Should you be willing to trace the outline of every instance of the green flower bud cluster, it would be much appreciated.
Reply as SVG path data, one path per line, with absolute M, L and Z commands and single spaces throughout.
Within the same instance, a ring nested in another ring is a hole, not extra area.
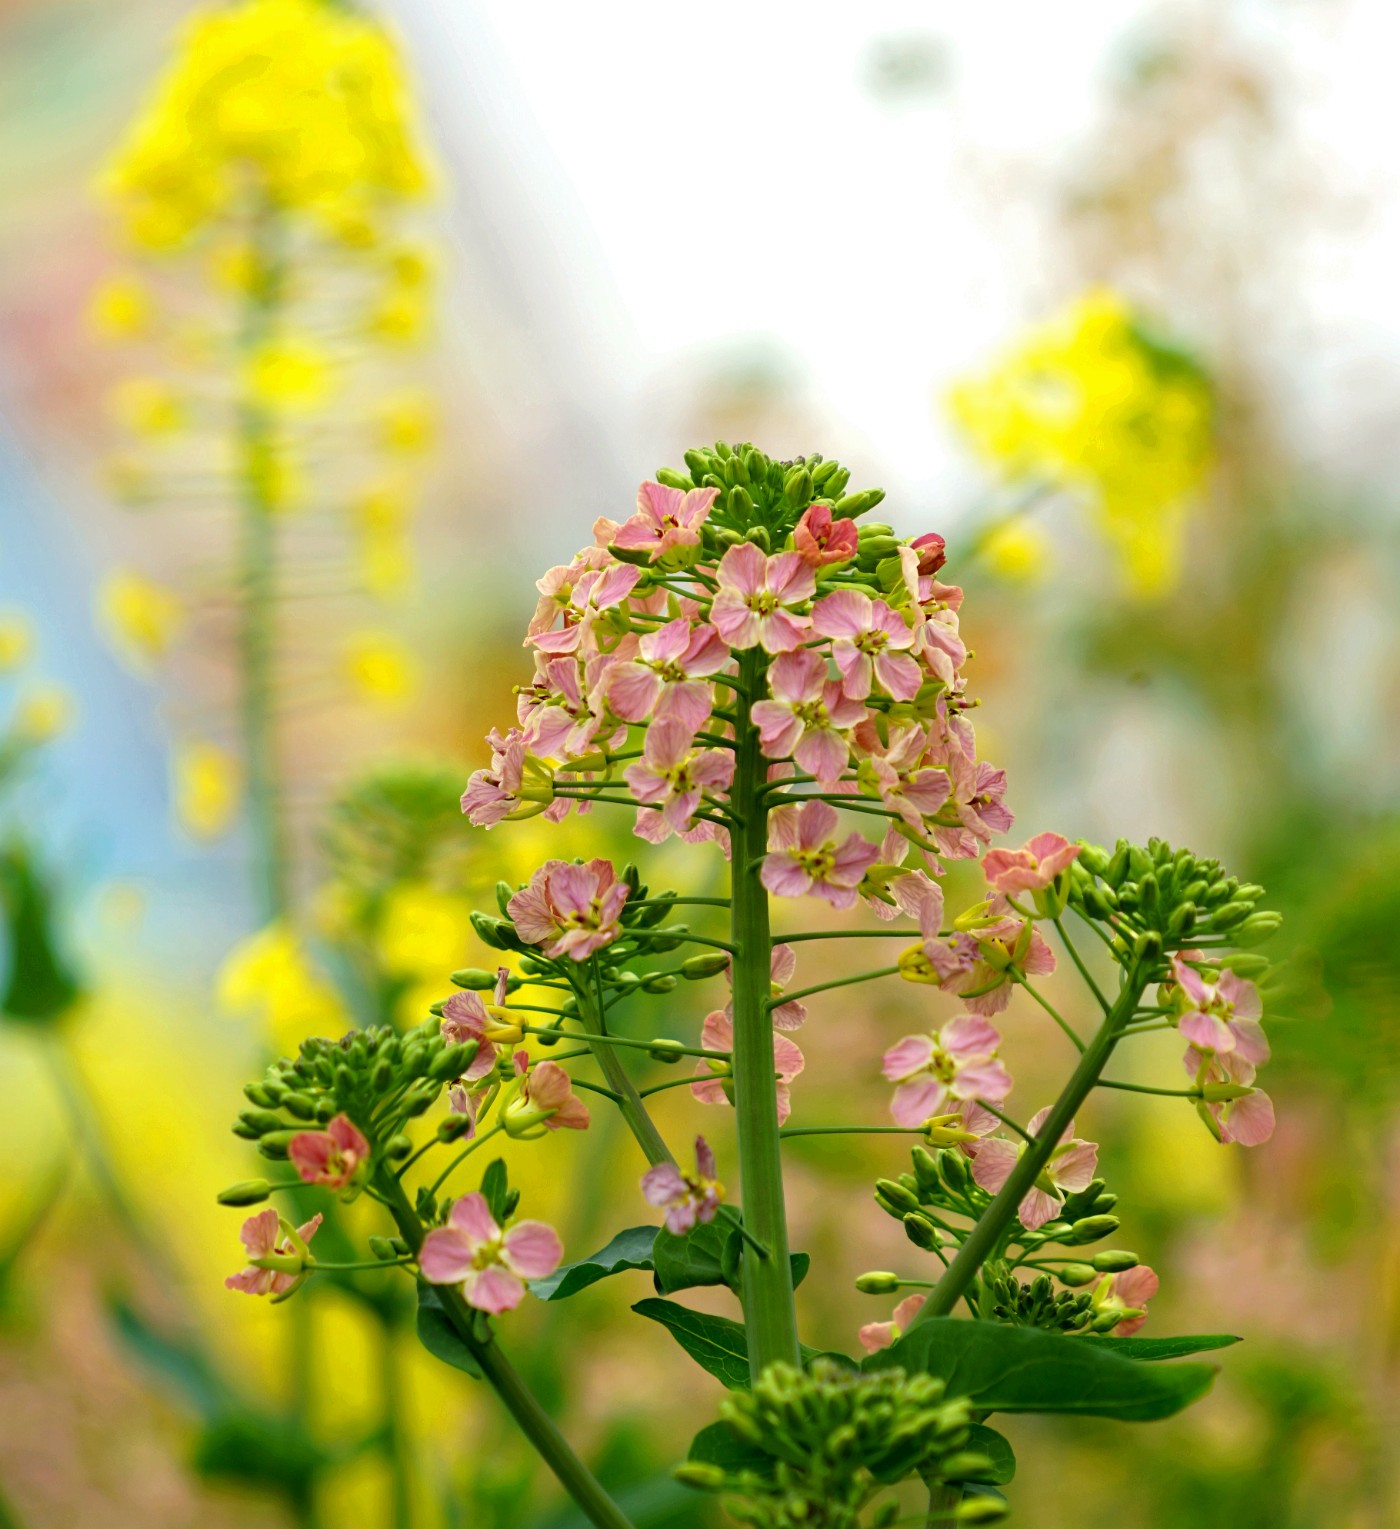
M 806 1372 L 781 1363 L 766 1367 L 749 1392 L 732 1392 L 720 1406 L 721 1421 L 754 1456 L 754 1464 L 738 1470 L 707 1462 L 693 1462 L 676 1473 L 687 1485 L 732 1494 L 725 1506 L 735 1521 L 762 1529 L 860 1529 L 866 1508 L 881 1491 L 918 1473 L 928 1481 L 962 1479 L 987 1472 L 991 1462 L 967 1449 L 972 1410 L 964 1398 L 947 1399 L 943 1380 L 894 1368 L 863 1373 L 831 1360 L 817 1359 Z M 874 1523 L 887 1522 L 887 1516 L 877 1513 Z
M 1111 924 L 1118 934 L 1115 950 L 1123 960 L 1131 950 L 1134 936 L 1156 932 L 1166 949 L 1189 947 L 1202 941 L 1251 946 L 1269 938 L 1281 924 L 1281 914 L 1257 907 L 1265 889 L 1227 874 L 1218 860 L 1195 856 L 1190 850 L 1174 850 L 1164 841 L 1153 837 L 1144 848 L 1120 839 L 1112 852 L 1086 843 L 1072 868 L 1068 902 L 1090 918 Z
M 974 1298 L 979 1317 L 1009 1324 L 1036 1327 L 1049 1331 L 1073 1333 L 1088 1330 L 1095 1317 L 1091 1294 L 1057 1289 L 1049 1274 L 1041 1273 L 1024 1285 L 1006 1262 L 990 1261 L 982 1269 L 979 1279 L 980 1289 Z M 1072 1279 L 1085 1266 L 1069 1266 Z M 1094 1270 L 1088 1268 L 1089 1279 L 1094 1279 Z

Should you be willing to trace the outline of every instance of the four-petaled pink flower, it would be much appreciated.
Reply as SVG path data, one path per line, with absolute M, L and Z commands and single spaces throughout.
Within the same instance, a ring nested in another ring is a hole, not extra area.
M 942 990 L 957 995 L 975 1014 L 994 1015 L 1008 1006 L 1014 982 L 1027 976 L 1048 974 L 1055 969 L 1055 955 L 1033 922 L 1008 916 L 993 920 L 972 932 L 960 931 L 947 938 L 931 938 L 901 960 L 902 973 L 910 980 L 931 982 Z
M 842 909 L 852 907 L 858 899 L 857 889 L 867 870 L 879 859 L 880 849 L 854 832 L 838 843 L 836 837 L 839 824 L 838 814 L 830 804 L 816 800 L 776 809 L 770 816 L 770 850 L 761 867 L 761 882 L 773 895 L 791 897 L 813 894 Z
M 498 966 L 493 1007 L 489 1008 L 478 992 L 470 990 L 454 992 L 443 1005 L 441 1032 L 450 1045 L 459 1045 L 474 1040 L 478 1042 L 477 1053 L 463 1075 L 466 1081 L 474 1082 L 485 1076 L 495 1065 L 497 1049 L 488 1032 L 497 1031 L 510 1023 L 510 1016 L 500 1007 L 504 1004 L 509 977 L 508 968 Z M 511 1040 L 518 1038 L 518 1034 L 510 1036 Z
M 572 588 L 570 599 L 564 609 L 566 624 L 562 629 L 539 631 L 527 637 L 525 645 L 533 645 L 542 652 L 553 655 L 572 654 L 586 641 L 592 641 L 592 629 L 603 613 L 621 604 L 631 592 L 641 575 L 640 567 L 609 561 L 606 566 L 584 573 Z
M 523 804 L 520 795 L 528 749 L 524 733 L 514 727 L 504 736 L 494 729 L 487 740 L 493 750 L 491 767 L 473 772 L 461 799 L 461 810 L 476 827 L 493 827 Z
M 683 615 L 639 637 L 637 659 L 618 661 L 609 670 L 606 683 L 608 701 L 617 716 L 631 722 L 677 718 L 693 732 L 701 729 L 713 710 L 713 689 L 706 681 L 730 660 L 729 649 L 714 627 L 708 624 L 694 625 Z
M 482 1193 L 471 1193 L 454 1202 L 446 1226 L 429 1231 L 423 1243 L 418 1262 L 424 1279 L 433 1284 L 459 1284 L 466 1304 L 495 1316 L 515 1308 L 525 1295 L 526 1281 L 544 1278 L 556 1270 L 563 1258 L 563 1247 L 554 1229 L 540 1221 L 521 1221 L 505 1232 L 496 1222 Z
M 776 1082 L 777 1110 L 779 1125 L 787 1119 L 791 1111 L 790 1082 L 802 1071 L 805 1064 L 801 1049 L 786 1035 L 775 1031 L 773 1036 Z M 718 1104 L 733 1103 L 732 1067 L 728 1061 L 716 1057 L 702 1059 L 696 1070 L 698 1081 L 691 1085 L 691 1094 L 700 1102 Z M 733 1027 L 732 1014 L 717 1009 L 707 1016 L 702 1026 L 701 1045 L 706 1051 L 733 1052 Z
M 941 810 L 951 791 L 950 777 L 939 761 L 930 759 L 927 732 L 917 725 L 890 729 L 887 745 L 882 743 L 873 723 L 865 722 L 855 730 L 855 740 L 866 756 L 860 768 L 861 778 L 874 786 L 884 804 L 898 813 L 906 824 L 920 833 L 926 832 L 926 820 L 931 819 Z
M 909 655 L 916 637 L 901 615 L 881 599 L 874 599 L 859 590 L 843 589 L 825 596 L 812 607 L 813 630 L 833 640 L 832 657 L 843 675 L 845 693 L 858 701 L 867 698 L 876 682 L 889 697 L 902 702 L 913 699 L 924 680 L 919 664 Z
M 270 1206 L 245 1220 L 240 1232 L 240 1238 L 250 1259 L 291 1256 L 299 1251 L 289 1236 L 284 1236 L 281 1220 L 276 1210 Z M 252 1295 L 281 1295 L 292 1289 L 303 1276 L 294 1273 L 261 1268 L 251 1264 L 238 1273 L 225 1278 L 225 1288 Z M 296 1237 L 304 1247 L 312 1239 L 322 1222 L 322 1215 L 318 1213 L 296 1230 Z
M 520 938 L 529 944 L 545 945 L 545 954 L 553 959 L 566 955 L 580 962 L 617 939 L 622 933 L 620 915 L 630 892 L 627 884 L 618 880 L 612 863 L 597 857 L 584 865 L 553 859 L 536 871 L 527 887 L 511 897 L 506 908 Z
M 1263 1003 L 1256 985 L 1225 968 L 1214 981 L 1208 980 L 1190 963 L 1206 960 L 1201 951 L 1187 950 L 1173 956 L 1171 966 L 1177 987 L 1176 1000 L 1179 1012 L 1176 1024 L 1181 1034 L 1200 1052 L 1233 1053 L 1255 1068 L 1268 1061 L 1270 1049 L 1260 1021 Z
M 707 518 L 719 491 L 714 488 L 701 488 L 684 491 L 647 480 L 640 485 L 637 496 L 637 512 L 617 530 L 612 543 L 622 549 L 648 552 L 653 564 L 675 549 L 698 546 L 701 539 L 699 528 Z
M 1221 1143 L 1252 1147 L 1265 1143 L 1272 1137 L 1275 1127 L 1274 1107 L 1269 1096 L 1253 1085 L 1257 1069 L 1237 1050 L 1223 1053 L 1203 1052 L 1189 1046 L 1183 1060 L 1186 1072 L 1205 1093 L 1204 1101 L 1197 1108 Z M 1212 1098 L 1213 1091 L 1219 1091 L 1231 1097 Z
M 726 789 L 731 783 L 736 762 L 732 751 L 716 748 L 694 748 L 694 731 L 683 722 L 670 718 L 653 722 L 645 734 L 642 759 L 628 766 L 623 774 L 634 797 L 646 808 L 659 813 L 665 833 L 645 835 L 654 841 L 675 833 L 687 831 L 707 789 Z
M 791 608 L 810 600 L 815 590 L 814 570 L 795 551 L 766 556 L 757 545 L 746 541 L 728 549 L 717 567 L 718 590 L 711 605 L 710 618 L 722 637 L 735 651 L 759 646 L 774 654 L 790 651 L 802 645 L 811 626 L 810 617 L 794 615 Z
M 892 1118 L 901 1126 L 915 1128 L 966 1101 L 982 1099 L 999 1104 L 1010 1092 L 1013 1080 L 997 1057 L 1001 1036 L 986 1019 L 972 1014 L 955 1017 L 933 1035 L 906 1036 L 883 1055 L 883 1075 L 897 1085 L 891 1105 Z
M 849 759 L 848 731 L 867 716 L 865 705 L 845 694 L 840 681 L 828 679 L 826 661 L 815 651 L 802 649 L 779 656 L 770 669 L 769 682 L 772 698 L 754 703 L 751 714 L 760 734 L 760 745 L 766 757 L 780 759 L 791 755 L 800 768 L 814 775 L 827 788 L 837 782 Z
M 694 1174 L 685 1173 L 675 1163 L 667 1162 L 652 1167 L 641 1179 L 642 1192 L 648 1204 L 664 1208 L 667 1231 L 677 1236 L 685 1235 L 698 1223 L 707 1223 L 713 1220 L 724 1197 L 723 1187 L 716 1180 L 716 1160 L 713 1152 L 703 1135 L 697 1135 L 695 1142 L 696 1170 Z
M 892 1321 L 864 1324 L 858 1331 L 858 1340 L 868 1353 L 874 1353 L 891 1346 L 904 1332 L 925 1303 L 927 1297 L 922 1293 L 913 1293 L 902 1300 L 895 1306 Z
M 1097 1166 L 1097 1145 L 1074 1137 L 1074 1124 L 1072 1120 L 1056 1145 L 1045 1168 L 1019 1204 L 1018 1217 L 1026 1230 L 1035 1230 L 1054 1219 L 1064 1201 L 1066 1193 L 1084 1190 L 1094 1177 Z M 1015 1144 L 1001 1137 L 990 1137 L 980 1143 L 971 1164 L 974 1181 L 988 1193 L 995 1194 L 1001 1189 L 1028 1144 Z M 1045 1107 L 1032 1117 L 1027 1127 L 1030 1137 L 1035 1138 L 1050 1113 Z
M 1092 1301 L 1095 1312 L 1118 1311 L 1135 1313 L 1122 1319 L 1111 1329 L 1112 1336 L 1127 1337 L 1137 1332 L 1147 1320 L 1147 1303 L 1159 1290 L 1159 1278 L 1151 1268 L 1145 1265 L 1138 1265 L 1131 1269 L 1106 1275 L 1095 1288 L 1092 1295 Z
M 794 530 L 794 549 L 804 561 L 814 568 L 847 562 L 856 556 L 858 549 L 858 529 L 854 521 L 847 518 L 833 519 L 831 508 L 824 504 L 813 504 L 805 511 Z
M 989 851 L 983 856 L 982 867 L 989 884 L 999 893 L 1013 895 L 1020 892 L 1045 890 L 1063 872 L 1080 853 L 1081 847 L 1052 832 L 1045 832 L 1035 836 L 1019 849 L 998 848 Z
M 592 1121 L 588 1108 L 574 1092 L 571 1078 L 561 1065 L 552 1061 L 540 1061 L 531 1066 L 528 1052 L 519 1049 L 512 1057 L 519 1084 L 518 1096 L 505 1111 L 504 1121 L 510 1134 L 523 1133 L 540 1124 L 550 1132 L 565 1128 L 578 1130 L 587 1129 Z
M 335 1115 L 324 1130 L 299 1132 L 288 1142 L 288 1158 L 304 1181 L 333 1189 L 344 1188 L 370 1157 L 370 1147 L 366 1138 L 345 1114 Z

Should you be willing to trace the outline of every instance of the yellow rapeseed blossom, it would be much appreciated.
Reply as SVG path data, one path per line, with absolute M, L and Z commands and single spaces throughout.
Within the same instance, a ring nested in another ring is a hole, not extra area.
M 1191 358 L 1151 337 L 1131 307 L 1114 292 L 1094 289 L 1059 317 L 1033 331 L 985 375 L 959 383 L 950 396 L 951 413 L 980 454 L 1010 482 L 1038 482 L 1087 496 L 1103 532 L 1118 553 L 1132 589 L 1142 595 L 1159 595 L 1178 580 L 1185 507 L 1207 478 L 1213 460 L 1214 398 L 1208 378 Z
M 1018 516 L 992 527 L 977 546 L 983 560 L 1001 579 L 1009 583 L 1028 584 L 1040 581 L 1048 571 L 1053 553 L 1051 540 L 1044 527 Z
M 70 693 L 61 686 L 49 683 L 36 686 L 21 696 L 15 710 L 12 726 L 14 733 L 25 743 L 36 746 L 49 742 L 71 727 L 76 717 L 76 708 Z
M 224 1016 L 257 1023 L 276 1047 L 293 1050 L 308 1035 L 339 1036 L 350 1026 L 338 992 L 313 964 L 296 933 L 287 923 L 275 922 L 241 942 L 225 958 L 215 978 L 215 1000 Z
M 229 828 L 239 808 L 242 791 L 242 772 L 238 760 L 226 749 L 205 741 L 187 741 L 179 746 L 173 758 L 174 800 L 177 818 L 184 829 L 197 839 L 207 840 L 219 837 Z
M 150 328 L 153 315 L 153 304 L 147 285 L 132 273 L 114 274 L 99 285 L 92 295 L 89 310 L 89 322 L 94 332 L 104 339 L 119 340 L 144 335 Z
M 383 446 L 388 450 L 407 454 L 421 451 L 431 445 L 436 429 L 436 412 L 430 399 L 419 391 L 407 391 L 385 399 L 379 410 L 378 423 Z
M 183 619 L 183 605 L 173 592 L 133 570 L 117 569 L 106 576 L 99 593 L 98 613 L 107 636 L 124 659 L 138 670 L 147 670 L 165 655 Z
M 179 430 L 185 424 L 185 411 L 176 390 L 156 378 L 132 377 L 118 383 L 111 393 L 111 406 L 116 417 L 133 433 L 144 436 L 166 435 Z
M 404 701 L 417 685 L 417 667 L 411 653 L 392 635 L 376 632 L 361 632 L 353 636 L 346 645 L 344 656 L 345 672 L 353 688 L 365 699 L 390 704 Z
M 375 950 L 382 969 L 391 976 L 432 978 L 441 987 L 441 974 L 463 964 L 471 937 L 470 901 L 423 883 L 414 883 L 393 887 L 383 902 Z
M 315 407 L 326 399 L 332 389 L 333 371 L 331 359 L 321 347 L 304 339 L 286 337 L 265 342 L 254 351 L 247 362 L 245 380 L 248 396 L 257 403 L 271 409 L 302 409 Z
M 20 667 L 29 657 L 33 649 L 33 630 L 29 619 L 19 611 L 9 610 L 0 612 L 0 673 L 8 673 Z

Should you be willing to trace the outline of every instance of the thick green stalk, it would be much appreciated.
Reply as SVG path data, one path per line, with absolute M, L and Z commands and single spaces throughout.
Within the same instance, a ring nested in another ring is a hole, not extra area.
M 771 944 L 767 891 L 761 884 L 759 866 L 767 850 L 766 765 L 750 715 L 751 699 L 760 694 L 767 660 L 761 649 L 751 649 L 740 655 L 739 682 L 743 689 L 736 701 L 736 765 L 731 796 L 738 819 L 732 828 L 731 895 L 733 914 L 733 1077 L 744 1222 L 750 1234 L 770 1252 L 762 1258 L 746 1253 L 742 1261 L 742 1288 L 751 1374 L 756 1378 L 771 1362 L 800 1363 L 785 1208 L 776 1095 L 773 1026 L 769 1007 Z
M 1005 1183 L 974 1226 L 922 1309 L 912 1318 L 911 1326 L 930 1317 L 949 1315 L 1016 1215 L 1018 1205 L 1042 1172 L 1059 1140 L 1092 1090 L 1123 1029 L 1132 1016 L 1148 984 L 1151 966 L 1137 961 L 1127 970 L 1123 987 L 1033 1141 L 1020 1156 Z
M 580 1022 L 590 1039 L 590 1049 L 616 1099 L 619 1110 L 651 1165 L 674 1162 L 674 1158 L 651 1118 L 615 1047 L 606 1040 L 606 1028 L 601 1005 L 582 983 L 576 990 Z
M 475 1314 L 454 1286 L 434 1286 L 452 1326 L 519 1427 L 588 1520 L 599 1529 L 636 1529 L 575 1453 L 497 1345 L 493 1335 L 484 1341 L 475 1336 Z M 415 1254 L 420 1251 L 426 1233 L 396 1176 L 381 1169 L 375 1184 L 387 1204 L 401 1235 Z

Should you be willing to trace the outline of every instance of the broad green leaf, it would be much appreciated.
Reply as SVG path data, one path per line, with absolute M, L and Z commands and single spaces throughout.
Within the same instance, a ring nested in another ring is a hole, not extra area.
M 732 1224 L 718 1220 L 698 1224 L 688 1233 L 679 1237 L 663 1229 L 657 1232 L 653 1254 L 656 1288 L 662 1295 L 669 1295 L 689 1288 L 726 1285 L 736 1289 L 737 1282 L 727 1277 L 726 1271 L 737 1266 L 742 1234 Z M 803 1252 L 790 1255 L 794 1287 L 800 1284 L 810 1265 L 810 1257 Z
M 1090 1337 L 1075 1341 L 1089 1341 L 1103 1346 L 1113 1352 L 1132 1359 L 1152 1361 L 1183 1357 L 1191 1354 L 1224 1348 L 1243 1340 L 1234 1335 L 1218 1334 L 1156 1338 L 1116 1338 L 1110 1335 Z
M 482 1372 L 470 1350 L 449 1319 L 437 1291 L 427 1283 L 420 1283 L 418 1290 L 418 1307 L 416 1321 L 417 1334 L 424 1347 L 437 1359 L 477 1379 L 483 1378 Z
M 939 1376 L 946 1381 L 949 1396 L 966 1396 L 978 1409 L 989 1411 L 1070 1413 L 1144 1421 L 1171 1415 L 1208 1392 L 1217 1367 L 1203 1364 L 1150 1365 L 1114 1352 L 1108 1346 L 1033 1328 L 942 1317 L 920 1322 L 888 1348 L 866 1359 L 864 1368 L 877 1369 L 898 1366 Z
M 506 1221 L 506 1200 L 508 1192 L 508 1181 L 506 1164 L 502 1158 L 495 1158 L 485 1170 L 481 1183 L 480 1191 L 486 1200 L 492 1215 L 499 1225 Z
M 531 1282 L 530 1290 L 538 1299 L 554 1301 L 562 1300 L 611 1275 L 628 1270 L 651 1270 L 653 1243 L 658 1237 L 658 1228 L 651 1226 L 638 1226 L 619 1232 L 603 1248 L 583 1259 L 562 1266 L 547 1277 Z
M 718 1465 L 727 1472 L 752 1471 L 759 1474 L 768 1474 L 773 1470 L 774 1458 L 759 1447 L 742 1438 L 726 1422 L 716 1422 L 701 1430 L 693 1440 L 688 1456 L 689 1460 Z
M 974 1423 L 971 1427 L 966 1448 L 987 1456 L 992 1463 L 992 1469 L 985 1474 L 969 1479 L 988 1484 L 1001 1485 L 1008 1483 L 1015 1477 L 1016 1461 L 1011 1444 L 1002 1434 L 984 1424 Z
M 746 1331 L 741 1322 L 696 1311 L 672 1301 L 648 1298 L 633 1305 L 632 1310 L 663 1325 L 693 1359 L 730 1389 L 749 1389 L 750 1383 Z M 818 1358 L 829 1359 L 854 1368 L 854 1361 L 842 1354 L 816 1350 L 803 1345 L 799 1349 L 803 1366 L 808 1367 Z

